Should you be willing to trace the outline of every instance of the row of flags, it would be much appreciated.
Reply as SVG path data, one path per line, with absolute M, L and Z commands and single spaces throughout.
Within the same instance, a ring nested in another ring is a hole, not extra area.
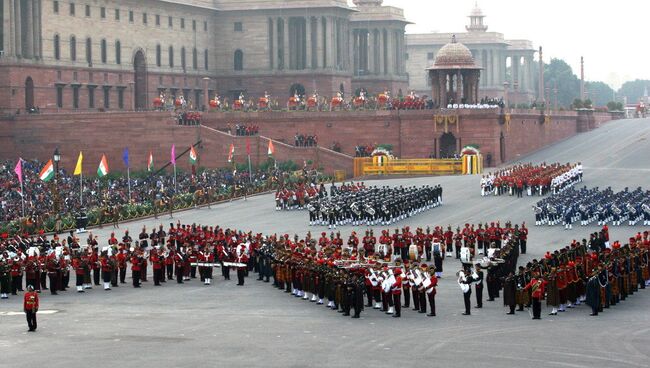
M 42 181 L 47 182 L 54 178 L 55 172 L 52 160 L 51 158 L 45 165 L 39 173 L 39 177 Z M 110 173 L 108 162 L 105 155 L 103 154 L 99 163 L 97 171 L 98 178 L 104 177 Z M 83 153 L 80 151 L 73 175 L 78 176 L 82 175 Z M 189 163 L 194 166 L 198 161 L 198 154 L 192 145 L 189 154 Z M 22 160 L 20 157 L 14 171 L 18 177 L 21 184 L 23 180 L 22 169 Z M 147 172 L 154 172 L 154 162 L 152 153 L 150 150 L 147 165 Z M 234 157 L 235 149 L 234 144 L 231 143 L 228 153 L 228 162 L 232 162 Z M 122 158 L 126 167 L 129 168 L 129 153 L 128 148 L 125 148 Z M 175 145 L 172 145 L 171 152 L 171 164 L 176 166 L 176 158 Z M 269 156 L 274 155 L 275 151 L 272 140 L 269 140 L 268 148 L 267 152 Z M 246 149 L 249 156 L 251 152 L 249 143 L 247 140 Z

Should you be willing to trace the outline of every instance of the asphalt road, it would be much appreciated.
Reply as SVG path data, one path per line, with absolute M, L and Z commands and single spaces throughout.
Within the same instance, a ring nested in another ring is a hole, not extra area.
M 369 366 L 377 367 L 409 365 L 463 367 L 647 367 L 649 359 L 650 327 L 650 289 L 641 291 L 595 318 L 584 305 L 553 317 L 543 313 L 542 321 L 532 321 L 527 311 L 507 316 L 500 300 L 485 303 L 482 310 L 474 309 L 472 316 L 462 316 L 462 295 L 453 275 L 460 265 L 456 260 L 446 260 L 436 299 L 437 317 L 430 318 L 406 309 L 399 320 L 374 310 L 365 310 L 360 321 L 347 318 L 326 308 L 290 296 L 252 278 L 242 288 L 215 276 L 216 283 L 208 287 L 195 280 L 183 285 L 168 282 L 155 289 L 150 281 L 137 291 L 126 285 L 110 291 L 95 289 L 80 295 L 71 290 L 56 296 L 42 294 L 38 333 L 27 333 L 24 316 L 20 313 L 22 300 L 18 297 L 0 301 L 0 366 L 15 367 L 116 367 L 173 367 L 203 365 L 244 367 Z M 401 222 L 398 226 L 461 226 L 465 223 L 501 221 L 526 222 L 530 228 L 528 254 L 519 258 L 521 263 L 567 244 L 573 239 L 581 239 L 599 228 L 594 226 L 565 231 L 559 227 L 535 227 L 531 207 L 538 198 L 480 197 L 478 176 L 381 180 L 381 185 L 443 184 L 443 206 Z M 625 187 L 650 187 L 650 119 L 617 121 L 589 133 L 584 133 L 524 158 L 521 162 L 582 162 L 585 169 L 585 185 L 621 189 Z M 230 227 L 266 233 L 304 234 L 310 230 L 316 235 L 325 228 L 309 227 L 306 212 L 276 212 L 271 194 L 181 213 L 122 225 L 118 231 L 128 229 L 135 236 L 145 224 L 148 228 L 173 221 Z M 644 228 L 621 226 L 610 230 L 611 238 L 624 240 Z M 93 231 L 105 240 L 113 229 L 105 228 Z M 339 229 L 345 240 L 353 228 L 344 227 Z M 365 227 L 358 227 L 357 233 L 365 233 Z

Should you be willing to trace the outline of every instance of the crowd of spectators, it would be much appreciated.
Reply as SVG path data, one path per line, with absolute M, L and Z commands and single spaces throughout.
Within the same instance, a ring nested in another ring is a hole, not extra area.
M 150 204 L 163 197 L 193 193 L 199 189 L 227 192 L 234 186 L 247 186 L 260 187 L 276 183 L 278 176 L 285 173 L 279 170 L 254 171 L 252 178 L 247 171 L 239 171 L 235 173 L 230 169 L 203 170 L 195 175 L 188 172 L 178 172 L 176 178 L 177 192 L 174 191 L 173 174 L 163 173 L 153 176 L 144 176 L 132 175 L 130 180 L 131 196 L 130 204 Z M 39 173 L 45 163 L 36 160 L 23 160 L 23 190 L 25 205 L 25 217 L 30 218 L 33 223 L 41 223 L 51 216 L 55 216 L 55 201 L 60 208 L 59 215 L 76 214 L 82 207 L 80 192 L 80 181 L 78 176 L 73 176 L 64 169 L 59 169 L 56 186 L 53 179 L 48 182 L 41 181 Z M 87 211 L 108 206 L 119 206 L 129 204 L 129 183 L 125 177 L 113 177 L 100 179 L 83 177 L 83 206 Z M 20 185 L 14 172 L 15 162 L 5 161 L 0 167 L 0 225 L 21 218 L 22 212 Z
M 177 117 L 178 123 L 180 125 L 200 125 L 202 121 L 202 116 L 200 112 L 184 111 L 179 113 Z
M 254 136 L 259 134 L 259 126 L 255 125 L 236 124 L 233 130 L 233 128 L 229 123 L 228 128 L 228 130 L 229 134 L 239 136 Z
M 372 153 L 375 149 L 374 145 L 367 144 L 369 145 L 359 145 L 355 146 L 355 157 L 370 157 Z
M 295 138 L 295 146 L 300 147 L 314 147 L 318 145 L 318 137 L 315 135 L 308 135 L 300 134 L 296 133 Z

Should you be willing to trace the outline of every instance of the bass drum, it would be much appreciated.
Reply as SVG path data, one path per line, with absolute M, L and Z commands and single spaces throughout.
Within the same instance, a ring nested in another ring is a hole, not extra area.
M 471 264 L 472 262 L 470 248 L 466 247 L 462 247 L 460 250 L 460 259 L 461 263 L 467 264 Z
M 410 261 L 416 261 L 418 256 L 418 252 L 417 245 L 415 244 L 413 244 L 409 246 L 409 257 Z

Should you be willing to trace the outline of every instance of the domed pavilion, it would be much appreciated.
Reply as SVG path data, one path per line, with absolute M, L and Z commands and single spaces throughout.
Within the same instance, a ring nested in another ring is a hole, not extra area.
M 479 101 L 478 92 L 481 67 L 477 65 L 471 51 L 464 45 L 457 42 L 454 35 L 452 41 L 441 48 L 435 58 L 433 65 L 428 70 L 432 88 L 432 98 L 435 104 L 443 108 L 450 104 L 475 104 Z

